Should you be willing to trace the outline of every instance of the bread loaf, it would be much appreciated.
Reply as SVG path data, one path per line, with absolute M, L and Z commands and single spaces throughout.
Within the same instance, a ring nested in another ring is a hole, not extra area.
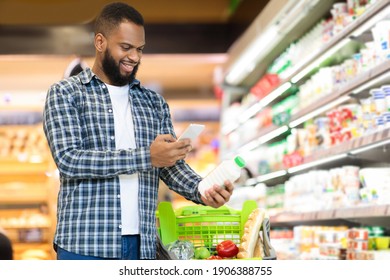
M 244 226 L 244 230 L 239 248 L 239 252 L 237 258 L 244 259 L 242 258 L 264 257 L 264 253 L 262 240 L 260 238 L 259 233 L 265 216 L 265 212 L 260 208 L 256 208 L 248 217 L 248 219 Z

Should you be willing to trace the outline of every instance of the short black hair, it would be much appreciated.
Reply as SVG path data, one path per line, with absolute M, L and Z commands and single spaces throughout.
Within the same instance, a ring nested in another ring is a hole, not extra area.
M 95 21 L 95 25 L 94 29 L 95 35 L 101 33 L 106 36 L 114 29 L 118 27 L 122 22 L 128 21 L 144 27 L 144 21 L 143 17 L 140 12 L 139 12 L 133 7 L 125 3 L 121 2 L 115 2 L 108 4 L 104 7 Z

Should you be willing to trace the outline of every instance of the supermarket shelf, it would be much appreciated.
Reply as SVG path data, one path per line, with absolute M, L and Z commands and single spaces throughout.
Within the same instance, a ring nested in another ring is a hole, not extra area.
M 55 260 L 56 258 L 55 252 L 54 252 L 52 243 L 51 242 L 33 243 L 15 243 L 17 242 L 13 243 L 14 257 L 15 260 Z
M 356 156 L 364 151 L 370 151 L 376 148 L 381 147 L 390 143 L 390 129 L 388 128 L 378 132 L 366 135 L 334 146 L 330 149 L 325 149 L 315 152 L 312 156 L 305 157 L 303 165 L 306 164 L 311 163 L 344 154 L 347 156 L 352 157 Z
M 0 171 L 0 175 L 25 174 L 25 175 L 32 174 L 34 175 L 39 174 L 44 174 L 47 172 L 48 168 L 48 160 L 44 160 L 41 162 L 37 163 L 25 162 L 16 160 L 6 159 L 1 159 L 0 162 L 1 169 Z
M 317 116 L 327 111 L 336 106 L 346 102 L 352 98 L 359 96 L 370 89 L 378 86 L 386 82 L 390 82 L 390 61 L 386 61 L 363 74 L 359 75 L 355 79 L 341 87 L 333 93 L 318 100 L 313 104 L 303 109 L 292 116 L 288 126 L 293 128 L 308 120 Z M 261 145 L 273 140 L 281 134 L 276 132 L 282 127 L 274 125 L 270 125 L 259 130 L 255 137 L 250 140 L 243 143 L 239 149 L 243 152 L 247 151 L 249 148 L 253 149 L 260 145 Z M 229 155 L 229 150 L 225 152 Z
M 48 194 L 40 195 L 34 195 L 29 197 L 25 196 L 20 196 L 14 195 L 13 197 L 7 198 L 2 198 L 0 199 L 0 203 L 2 206 L 0 209 L 1 211 L 5 206 L 7 210 L 11 207 L 17 207 L 32 208 L 32 206 L 37 206 L 34 208 L 36 208 L 43 204 L 46 204 L 48 200 Z
M 283 212 L 273 215 L 270 219 L 272 227 L 279 227 L 301 225 L 319 225 L 336 224 L 353 226 L 354 224 L 367 225 L 390 226 L 390 205 L 366 205 L 362 206 L 343 208 L 300 213 L 288 212 Z
M 378 1 L 367 9 L 368 10 L 333 38 L 321 48 L 317 52 L 313 52 L 310 56 L 303 60 L 303 62 L 290 70 L 290 74 L 282 80 L 279 87 L 282 87 L 291 81 L 294 83 L 298 82 L 298 75 L 302 78 L 304 77 L 319 65 L 326 59 L 336 52 L 347 46 L 353 40 L 349 39 L 355 36 L 356 33 L 362 33 L 368 30 L 375 24 L 370 21 L 377 14 L 390 4 L 390 0 L 385 1 Z M 305 109 L 293 116 L 292 121 L 295 121 L 300 118 L 304 117 L 324 105 L 334 100 L 343 95 L 347 95 L 353 90 L 366 83 L 380 72 L 383 74 L 390 68 L 389 62 L 385 62 L 384 64 L 377 67 L 373 70 L 358 77 L 353 81 L 344 86 L 339 90 L 315 103 L 316 104 Z M 237 129 L 243 124 L 238 122 L 234 127 L 226 132 L 226 135 Z M 259 110 L 251 112 L 252 116 L 263 109 L 266 106 L 256 106 Z M 278 95 L 274 95 L 271 102 L 277 99 Z M 286 91 L 282 90 L 281 89 L 280 95 Z M 277 87 L 274 91 L 279 91 Z M 251 105 L 248 110 L 253 107 Z M 298 125 L 293 123 L 293 126 Z
M 238 151 L 243 152 L 250 150 L 268 142 L 282 134 L 288 130 L 286 129 L 280 130 L 280 127 L 275 125 L 269 125 L 271 126 L 264 127 L 260 129 L 259 130 L 255 137 L 253 137 L 249 140 L 244 142 L 243 144 Z
M 24 230 L 35 229 L 39 229 L 46 230 L 51 229 L 51 225 L 22 225 L 6 226 L 2 225 L 2 229 L 3 228 L 6 230 Z
M 16 247 L 14 248 L 17 250 L 24 250 L 31 249 L 31 247 L 35 247 L 33 248 L 35 249 L 52 250 L 52 245 L 47 243 L 48 242 L 44 242 L 38 243 L 40 242 L 34 243 L 24 243 L 16 242 L 12 245 Z
M 268 174 L 264 174 L 259 176 L 254 179 L 251 179 L 252 184 L 263 182 L 266 183 L 271 184 L 289 175 L 301 172 L 305 172 L 313 168 L 320 168 L 329 165 L 333 165 L 334 163 L 347 160 L 362 159 L 367 158 L 370 154 L 373 159 L 378 158 L 377 154 L 375 152 L 377 148 L 380 156 L 385 157 L 387 153 L 387 149 L 385 152 L 382 148 L 389 144 L 390 144 L 390 128 L 388 128 L 383 130 L 354 139 L 331 147 L 331 149 L 324 149 L 316 151 L 310 156 L 305 157 L 302 164 L 296 166 L 288 169 L 274 171 Z M 390 161 L 390 157 L 387 157 L 389 162 Z
M 372 40 L 371 28 L 379 21 L 390 16 L 390 0 L 377 1 L 352 23 L 328 42 L 306 57 L 302 58 L 299 64 L 285 72 L 281 79 L 280 84 L 272 93 L 272 98 L 268 98 L 267 102 L 258 101 L 250 106 L 245 104 L 241 107 L 242 113 L 237 116 L 234 129 L 222 131 L 222 135 L 228 135 L 233 132 L 245 134 L 244 127 L 254 132 L 255 127 L 250 127 L 246 120 L 250 119 L 263 110 L 265 106 L 276 104 L 287 95 L 280 89 L 280 95 L 276 94 L 281 87 L 287 83 L 292 86 L 298 86 L 321 67 L 329 66 L 333 63 L 356 52 L 362 47 L 362 43 Z M 251 185 L 263 182 L 270 186 L 285 182 L 289 177 L 315 169 L 327 169 L 351 164 L 363 167 L 375 167 L 388 166 L 390 162 L 390 127 L 386 129 L 362 136 L 326 149 L 317 150 L 303 159 L 303 163 L 295 167 L 287 169 L 276 168 L 271 172 L 249 179 Z M 347 207 L 324 210 L 319 210 L 313 206 L 313 211 L 305 212 L 289 212 L 282 210 L 269 209 L 271 227 L 290 227 L 298 225 L 382 226 L 390 230 L 390 205 L 374 205 L 360 204 L 353 207 Z M 354 79 L 335 88 L 331 94 L 322 97 L 293 115 L 287 124 L 289 129 L 300 126 L 307 120 L 312 119 L 343 104 L 356 101 L 367 97 L 370 89 L 390 82 L 390 60 L 384 62 L 358 75 Z M 260 145 L 273 142 L 280 139 L 280 136 L 269 137 L 268 141 L 259 141 L 260 138 L 271 135 L 281 127 L 272 125 L 256 131 L 256 135 L 248 139 L 242 138 L 236 142 L 231 142 L 229 146 L 238 146 L 238 150 L 249 154 L 254 149 Z M 275 55 L 281 48 L 286 47 L 291 34 L 286 34 L 286 38 L 273 53 L 268 53 L 261 63 L 266 68 L 271 64 Z M 238 100 L 227 96 L 224 103 L 224 108 L 227 109 L 227 105 Z M 301 20 L 300 28 L 307 30 L 311 25 L 305 20 Z M 235 151 L 227 149 L 223 154 Z M 223 123 L 222 127 L 228 123 Z
M 307 120 L 317 116 L 325 111 L 327 111 L 329 107 L 333 107 L 337 105 L 347 101 L 353 96 L 359 95 L 364 91 L 379 85 L 381 83 L 390 81 L 390 76 L 389 72 L 390 68 L 390 61 L 386 61 L 381 64 L 370 70 L 358 76 L 353 80 L 341 87 L 333 93 L 318 100 L 313 104 L 303 109 L 292 117 L 289 126 L 294 127 L 302 123 Z
M 314 69 L 327 58 L 347 45 L 351 39 L 349 37 L 355 37 L 355 32 L 362 33 L 370 28 L 376 23 L 365 26 L 363 25 L 367 22 L 381 11 L 390 4 L 389 0 L 384 1 L 378 1 L 372 5 L 360 16 L 356 20 L 346 27 L 328 42 L 323 45 L 323 47 L 314 52 L 309 56 L 299 65 L 298 65 L 291 70 L 289 75 L 285 79 L 286 82 L 291 80 L 295 83 L 298 81 L 297 76 L 305 77 L 309 73 Z M 366 29 L 364 30 L 358 30 L 360 29 Z

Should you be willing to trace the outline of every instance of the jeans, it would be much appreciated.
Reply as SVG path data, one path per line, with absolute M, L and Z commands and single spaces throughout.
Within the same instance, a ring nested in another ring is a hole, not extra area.
M 122 254 L 121 258 L 113 259 L 104 258 L 100 257 L 88 256 L 78 254 L 67 251 L 57 246 L 57 260 L 139 260 L 140 254 L 140 235 L 123 235 L 122 238 Z

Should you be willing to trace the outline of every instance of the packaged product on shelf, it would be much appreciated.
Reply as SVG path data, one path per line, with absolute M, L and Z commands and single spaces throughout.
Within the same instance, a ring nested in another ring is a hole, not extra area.
M 284 207 L 284 193 L 285 189 L 283 184 L 279 184 L 279 185 L 271 187 L 267 187 L 266 192 L 266 208 L 269 209 L 273 208 L 280 209 Z
M 362 168 L 359 172 L 359 176 L 363 187 L 361 191 L 361 195 L 364 199 L 364 201 L 369 203 L 386 204 L 390 203 L 390 168 L 386 168 Z
M 272 121 L 275 125 L 280 126 L 288 123 L 290 119 L 291 115 L 293 115 L 297 110 L 298 102 L 298 98 L 295 94 L 286 98 L 282 101 L 272 106 Z
M 226 204 L 231 207 L 235 209 L 241 209 L 246 200 L 255 200 L 260 208 L 265 208 L 266 206 L 266 185 L 262 183 L 260 183 L 253 186 L 248 186 L 236 187 L 230 199 Z
M 390 20 L 382 20 L 376 24 L 374 28 L 372 28 L 372 32 L 374 39 L 376 49 L 378 53 L 378 57 L 380 60 L 383 59 L 389 59 L 390 57 Z
M 387 111 L 387 106 L 386 101 L 385 94 L 381 89 L 377 88 L 370 90 L 370 93 L 372 97 L 374 103 L 375 109 L 375 113 L 379 115 Z
M 386 111 L 390 111 L 390 85 L 383 85 L 382 87 L 381 85 L 381 90 L 385 93 L 386 107 L 387 105 Z
M 390 237 L 388 236 L 382 236 L 378 237 L 374 237 L 376 250 L 387 250 L 389 249 L 390 241 Z
M 259 100 L 263 98 L 267 95 L 280 84 L 280 79 L 278 75 L 273 73 L 266 73 L 250 90 L 250 92 Z
M 333 19 L 335 23 L 333 31 L 336 34 L 340 32 L 344 29 L 348 22 L 347 17 L 349 17 L 347 3 L 335 3 L 333 6 L 333 7 L 330 12 L 331 12 Z
M 258 122 L 256 127 L 259 129 L 265 127 L 270 126 L 272 123 L 272 108 L 268 106 L 267 107 L 262 109 L 256 116 L 257 122 Z
M 368 250 L 368 240 L 355 240 L 351 239 L 347 241 L 347 249 L 350 250 Z
M 363 250 L 358 251 L 356 250 L 347 250 L 347 254 L 346 259 L 349 260 L 372 260 L 376 259 L 375 256 L 375 252 L 371 251 Z

